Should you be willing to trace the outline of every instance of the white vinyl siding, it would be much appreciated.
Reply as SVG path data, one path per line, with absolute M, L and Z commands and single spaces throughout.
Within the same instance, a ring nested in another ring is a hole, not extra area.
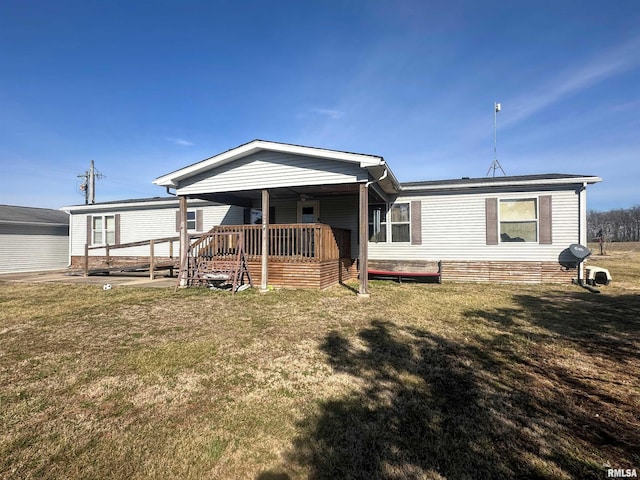
M 176 192 L 180 195 L 206 193 L 229 192 L 270 188 L 351 183 L 368 180 L 367 172 L 355 163 L 301 156 L 283 153 L 263 151 L 200 174 L 179 185 Z
M 120 243 L 127 243 L 145 240 L 169 237 L 177 237 L 176 226 L 176 213 L 179 209 L 177 200 L 173 205 L 161 206 L 150 208 L 143 205 L 127 207 L 127 209 L 117 209 L 117 205 L 98 207 L 103 209 L 111 208 L 116 210 L 99 213 L 95 210 L 90 213 L 72 213 L 71 232 L 71 256 L 84 256 L 84 247 L 86 240 L 86 215 L 102 216 L 116 212 L 120 215 Z M 202 210 L 204 230 L 208 230 L 217 225 L 224 224 L 243 224 L 243 209 L 240 207 L 201 203 L 196 207 L 189 205 L 188 210 Z M 111 256 L 149 256 L 149 246 L 144 246 L 111 250 Z M 169 243 L 159 243 L 155 248 L 155 255 L 160 256 L 167 256 L 169 252 Z M 104 256 L 104 249 L 90 250 L 90 255 Z M 173 247 L 174 256 L 178 256 L 179 248 L 179 242 L 175 241 Z
M 572 190 L 559 190 L 521 193 L 496 193 L 439 194 L 400 196 L 395 203 L 421 200 L 422 245 L 369 242 L 369 259 L 426 260 L 470 260 L 487 261 L 493 260 L 516 261 L 557 261 L 561 251 L 573 243 L 578 243 L 579 217 L 578 195 Z M 553 199 L 552 229 L 553 233 L 553 243 L 547 244 L 524 242 L 511 242 L 494 245 L 487 245 L 485 199 L 490 198 L 511 199 L 538 198 L 544 195 L 551 195 Z
M 68 264 L 69 240 L 67 226 L 44 226 L 8 225 L 0 228 L 0 273 L 33 272 L 38 271 L 57 270 L 66 268 Z

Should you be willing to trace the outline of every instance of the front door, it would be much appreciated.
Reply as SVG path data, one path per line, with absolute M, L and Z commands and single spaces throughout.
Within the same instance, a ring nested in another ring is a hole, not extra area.
M 319 201 L 315 200 L 316 201 L 299 201 L 297 205 L 297 219 L 298 223 L 319 223 Z

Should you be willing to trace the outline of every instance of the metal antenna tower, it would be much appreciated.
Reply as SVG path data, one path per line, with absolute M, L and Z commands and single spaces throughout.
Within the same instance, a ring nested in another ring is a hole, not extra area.
M 499 162 L 497 158 L 497 114 L 501 109 L 501 103 L 494 103 L 494 158 L 492 163 L 487 172 L 486 176 L 488 177 L 490 172 L 493 171 L 492 177 L 495 177 L 496 171 L 498 168 L 504 176 L 506 176 L 506 174 Z

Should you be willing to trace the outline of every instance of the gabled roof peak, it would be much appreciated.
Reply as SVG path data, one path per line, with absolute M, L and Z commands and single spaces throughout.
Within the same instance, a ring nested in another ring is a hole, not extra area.
M 357 163 L 363 168 L 385 165 L 384 159 L 379 156 L 335 150 L 255 139 L 244 144 L 178 170 L 156 178 L 153 183 L 160 186 L 174 187 L 182 180 L 208 170 L 261 151 L 270 151 L 321 158 L 329 160 L 350 162 Z

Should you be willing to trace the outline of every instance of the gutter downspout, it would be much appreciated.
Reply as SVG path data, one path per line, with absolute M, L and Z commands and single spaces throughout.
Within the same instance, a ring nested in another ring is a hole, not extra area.
M 371 184 L 378 182 L 383 179 L 388 175 L 388 170 L 386 167 L 383 173 L 377 180 L 369 181 L 364 184 L 360 183 L 359 190 L 358 234 L 359 242 L 359 270 L 360 284 L 357 295 L 360 297 L 369 298 L 368 281 L 368 245 L 369 241 L 368 232 L 368 189 Z
M 380 182 L 381 180 L 385 179 L 388 175 L 388 169 L 386 166 L 385 169 L 381 177 L 376 180 L 373 180 L 366 183 L 365 186 L 366 187 L 368 188 L 371 184 Z
M 582 186 L 579 190 L 579 229 L 578 244 L 587 246 L 587 226 L 586 203 L 586 193 L 587 183 L 583 182 Z M 584 262 L 580 262 L 578 269 L 578 282 L 582 285 L 584 281 Z

